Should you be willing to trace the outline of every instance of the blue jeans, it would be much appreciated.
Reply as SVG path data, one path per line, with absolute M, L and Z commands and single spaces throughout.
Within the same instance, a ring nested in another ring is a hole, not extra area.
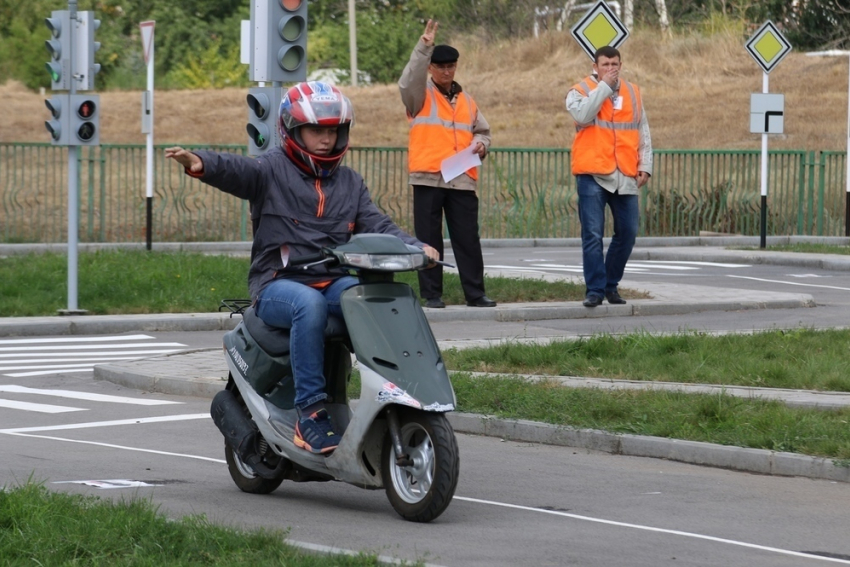
M 578 208 L 581 228 L 583 267 L 587 296 L 595 295 L 602 297 L 608 293 L 615 292 L 624 272 L 624 268 L 633 249 L 638 230 L 638 215 L 639 204 L 637 195 L 622 195 L 605 190 L 595 180 L 593 175 L 576 175 L 578 194 Z M 610 208 L 613 219 L 614 231 L 607 255 L 603 257 L 603 241 L 606 203 Z
M 255 308 L 257 314 L 267 325 L 290 329 L 290 357 L 295 388 L 295 406 L 301 409 L 325 399 L 327 395 L 324 391 L 326 381 L 323 374 L 324 362 L 324 332 L 329 315 L 342 316 L 340 298 L 343 291 L 359 283 L 355 277 L 346 276 L 336 280 L 323 290 L 318 290 L 301 283 L 285 279 L 276 279 L 266 286 L 259 295 Z

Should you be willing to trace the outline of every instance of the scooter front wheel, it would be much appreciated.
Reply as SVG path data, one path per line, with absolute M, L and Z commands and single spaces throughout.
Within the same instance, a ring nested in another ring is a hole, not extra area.
M 236 485 L 244 492 L 254 494 L 269 494 L 279 487 L 284 479 L 282 474 L 280 478 L 272 479 L 268 479 L 258 476 L 249 466 L 244 463 L 236 452 L 225 443 L 225 457 L 230 475 Z
M 457 485 L 459 473 L 459 452 L 456 439 L 450 424 L 444 414 L 413 412 L 400 412 L 399 418 L 403 451 L 407 454 L 412 462 L 410 466 L 399 466 L 390 435 L 386 435 L 382 455 L 382 474 L 386 492 L 391 505 L 406 520 L 418 522 L 428 522 L 439 516 L 450 504 Z

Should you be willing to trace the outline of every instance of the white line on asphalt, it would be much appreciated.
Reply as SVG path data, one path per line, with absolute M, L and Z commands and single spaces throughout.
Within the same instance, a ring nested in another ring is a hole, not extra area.
M 17 373 L 8 373 L 4 375 L 15 378 L 20 377 L 27 377 L 58 374 L 56 370 L 46 370 L 44 371 L 23 372 Z M 76 369 L 68 369 L 60 371 L 63 374 L 76 373 L 89 372 L 93 372 L 93 366 L 88 366 L 88 367 Z
M 35 427 L 6 429 L 0 430 L 0 433 L 10 434 L 25 433 L 31 433 L 45 431 L 53 431 L 115 426 L 182 421 L 201 419 L 210 419 L 210 413 L 202 413 L 200 414 L 188 414 L 165 416 L 142 418 L 96 422 Z
M 44 404 L 40 404 L 18 401 L 6 400 L 0 399 L 0 408 L 4 408 L 21 410 L 33 412 L 54 414 L 78 411 L 85 411 L 85 408 L 77 408 Z
M 140 334 L 138 335 L 104 336 L 86 337 L 60 338 L 19 339 L 0 340 L 0 344 L 38 344 L 49 343 L 88 342 L 137 340 L 146 339 L 153 339 L 156 337 Z
M 694 270 L 699 270 L 698 267 L 689 266 L 667 265 L 652 265 L 648 263 L 640 262 L 628 262 L 626 267 L 637 268 L 642 268 L 647 269 L 651 268 L 671 270 L 687 271 Z
M 745 279 L 770 283 L 776 283 L 797 286 L 810 287 L 850 291 L 850 288 L 844 287 L 802 283 L 782 281 L 783 280 L 773 280 L 751 277 L 732 275 L 727 275 L 728 277 L 741 279 Z
M 732 264 L 711 262 L 699 261 L 672 261 L 650 260 L 641 260 L 640 263 L 655 264 L 680 264 L 729 268 L 746 268 L 751 267 L 751 265 L 745 264 Z
M 850 561 L 807 553 L 766 546 L 689 532 L 621 522 L 557 511 L 491 501 L 472 498 L 455 496 L 454 499 L 475 503 L 559 516 L 584 521 L 653 532 L 699 539 L 720 543 L 808 559 L 818 560 L 850 565 Z
M 116 351 L 105 353 L 101 353 L 96 351 L 90 352 L 74 352 L 52 353 L 39 352 L 39 353 L 28 352 L 16 354 L 0 354 L 0 359 L 8 359 L 3 362 L 25 363 L 32 363 L 37 362 L 43 358 L 72 357 L 55 361 L 70 361 L 92 356 L 101 357 L 105 354 L 109 356 L 130 355 L 140 355 L 165 354 L 179 352 L 181 349 L 162 349 L 160 350 L 122 351 Z M 25 356 L 35 356 L 40 358 L 33 360 L 8 360 Z
M 91 345 L 92 344 L 78 345 L 71 345 L 29 346 L 5 347 L 0 347 L 0 352 L 42 351 L 48 348 L 52 351 L 67 350 L 100 349 L 135 348 L 168 347 L 185 347 L 185 344 L 173 342 L 166 342 L 162 343 L 143 343 Z
M 207 461 L 217 463 L 226 464 L 226 460 L 206 457 L 195 455 L 177 453 L 123 446 L 112 444 L 63 438 L 49 436 L 35 435 L 23 433 L 15 433 L 13 432 L 8 434 L 16 436 L 67 442 L 99 446 L 104 447 L 139 452 L 149 453 L 167 456 L 173 456 Z
M 20 370 L 56 369 L 57 372 L 63 369 L 69 368 L 92 367 L 94 363 L 127 360 L 132 360 L 140 357 L 97 357 L 99 358 L 90 359 L 87 364 L 75 364 L 43 365 L 27 366 L 0 366 L 0 372 L 5 373 L 9 371 Z M 63 359 L 53 360 L 52 362 L 62 362 Z M 68 359 L 69 361 L 73 359 Z
M 16 385 L 0 385 L 0 392 L 51 396 L 74 399 L 102 402 L 148 406 L 182 404 L 184 403 L 175 401 L 126 397 L 84 392 L 65 390 L 39 389 Z

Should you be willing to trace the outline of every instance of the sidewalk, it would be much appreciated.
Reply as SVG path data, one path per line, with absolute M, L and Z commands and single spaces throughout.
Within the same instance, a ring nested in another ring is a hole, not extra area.
M 462 433 L 495 435 L 519 441 L 546 443 L 628 455 L 660 458 L 766 474 L 789 475 L 850 482 L 850 467 L 838 467 L 830 460 L 793 454 L 632 435 L 617 435 L 601 431 L 577 430 L 518 420 L 506 420 L 471 414 L 449 413 L 454 430 Z M 575 302 L 504 304 L 492 309 L 451 306 L 440 310 L 426 309 L 426 315 L 432 324 L 456 322 L 469 329 L 469 340 L 440 342 L 441 348 L 494 343 L 475 339 L 476 331 L 491 329 L 500 323 L 562 319 L 664 315 L 754 309 L 781 309 L 815 307 L 811 294 L 768 292 L 663 283 L 641 283 L 638 288 L 649 293 L 652 299 L 631 300 L 625 305 L 603 305 L 590 310 Z M 220 347 L 95 367 L 95 379 L 107 380 L 135 389 L 179 395 L 211 397 L 222 388 L 228 373 Z M 232 328 L 241 320 L 226 313 L 0 318 L 0 336 L 67 335 L 148 331 L 224 331 Z M 744 237 L 639 239 L 632 260 L 680 260 L 737 263 L 764 263 L 850 271 L 850 258 L 824 254 L 805 254 L 744 250 L 727 250 L 721 246 L 758 246 L 758 238 Z M 724 391 L 731 395 L 777 399 L 790 405 L 829 408 L 850 406 L 850 395 L 758 388 L 739 388 L 566 377 L 557 379 L 566 387 L 635 388 L 674 389 L 696 392 Z M 487 248 L 516 247 L 578 246 L 579 239 L 526 240 L 492 240 L 483 242 Z M 248 250 L 249 243 L 200 243 L 153 246 L 159 248 L 240 253 Z M 769 244 L 808 241 L 850 244 L 849 238 L 784 237 L 767 239 Z M 487 271 L 488 275 L 513 276 L 509 270 Z M 0 255 L 9 254 L 9 247 L 25 245 L 0 245 Z M 553 337 L 544 337 L 530 340 L 549 341 Z

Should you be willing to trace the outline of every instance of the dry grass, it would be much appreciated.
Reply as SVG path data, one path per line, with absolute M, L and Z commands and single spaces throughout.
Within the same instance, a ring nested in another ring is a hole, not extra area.
M 635 32 L 622 47 L 625 77 L 641 85 L 656 149 L 759 149 L 761 136 L 749 133 L 749 94 L 762 91 L 762 71 L 744 48 L 744 37 L 735 33 L 707 38 L 691 35 L 662 40 L 653 32 Z M 462 53 L 457 79 L 475 97 L 492 127 L 494 147 L 566 147 L 572 143 L 573 124 L 562 103 L 569 87 L 589 72 L 590 62 L 569 34 L 555 32 L 533 39 L 489 45 L 471 38 L 457 43 Z M 770 149 L 844 150 L 847 146 L 848 61 L 843 57 L 815 58 L 793 51 L 770 75 L 770 92 L 785 94 L 785 134 L 770 137 Z M 246 89 L 224 89 L 216 91 L 155 91 L 155 143 L 245 144 Z M 345 89 L 355 105 L 357 123 L 351 137 L 356 146 L 407 146 L 407 124 L 395 84 Z M 12 81 L 0 87 L 6 110 L 0 116 L 0 142 L 46 142 L 44 96 L 28 91 Z M 140 92 L 105 92 L 101 94 L 102 122 L 101 143 L 145 143 L 140 130 Z

